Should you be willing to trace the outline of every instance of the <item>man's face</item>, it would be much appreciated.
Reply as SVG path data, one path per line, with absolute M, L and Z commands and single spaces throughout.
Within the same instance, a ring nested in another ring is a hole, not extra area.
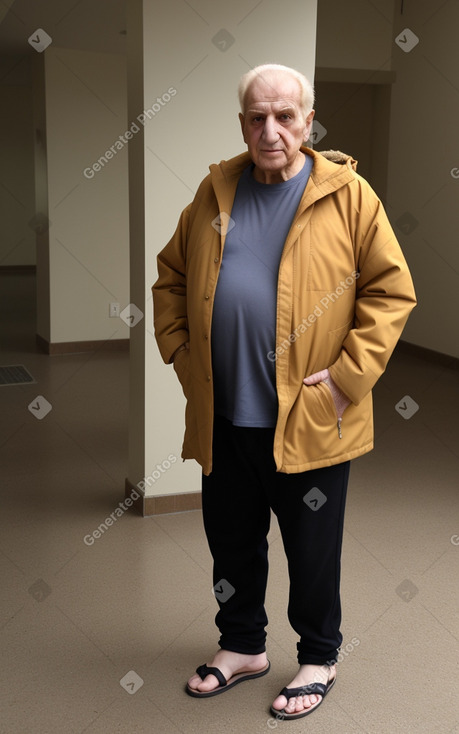
M 276 72 L 261 78 L 256 78 L 245 95 L 244 114 L 239 115 L 244 139 L 255 166 L 255 178 L 266 183 L 274 183 L 289 179 L 300 171 L 303 165 L 304 157 L 299 148 L 308 139 L 315 111 L 310 112 L 306 120 L 301 109 L 301 90 L 297 80 L 284 72 Z

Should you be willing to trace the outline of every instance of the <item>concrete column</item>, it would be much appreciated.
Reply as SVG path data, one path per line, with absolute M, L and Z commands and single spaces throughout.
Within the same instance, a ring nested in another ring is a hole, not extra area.
M 127 272 L 129 267 L 127 150 L 129 141 L 124 138 L 126 130 L 126 71 L 124 55 L 89 52 L 50 46 L 40 55 L 34 56 L 35 144 L 35 184 L 37 223 L 37 330 L 40 337 L 58 350 L 58 344 L 76 344 L 76 351 L 80 351 L 81 345 L 129 338 L 129 327 L 122 319 L 109 317 L 109 303 L 120 303 L 120 312 L 128 305 L 129 293 Z
M 173 234 L 181 211 L 192 199 L 199 183 L 208 172 L 209 164 L 231 157 L 245 150 L 238 120 L 237 84 L 241 75 L 260 63 L 272 62 L 297 67 L 312 79 L 314 71 L 316 21 L 316 1 L 286 0 L 281 7 L 272 0 L 250 4 L 245 1 L 195 0 L 191 3 L 175 0 L 159 4 L 154 0 L 128 0 L 128 121 L 139 123 L 139 116 L 146 114 L 142 128 L 130 145 L 131 299 L 146 316 L 131 332 L 131 392 L 129 489 L 146 478 L 145 497 L 144 512 L 172 511 L 197 506 L 193 498 L 185 496 L 200 491 L 200 468 L 192 462 L 182 463 L 180 456 L 184 424 L 184 400 L 172 367 L 162 364 L 153 335 L 151 287 L 156 279 L 156 256 Z

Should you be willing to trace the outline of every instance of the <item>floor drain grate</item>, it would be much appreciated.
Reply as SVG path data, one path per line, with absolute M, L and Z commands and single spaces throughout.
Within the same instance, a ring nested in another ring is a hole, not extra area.
M 9 385 L 27 384 L 36 382 L 33 377 L 23 365 L 12 365 L 8 366 L 0 366 L 0 386 Z

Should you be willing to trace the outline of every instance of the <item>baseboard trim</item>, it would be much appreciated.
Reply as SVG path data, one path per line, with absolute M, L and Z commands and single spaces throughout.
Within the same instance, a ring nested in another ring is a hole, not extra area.
M 105 351 L 129 351 L 129 339 L 114 339 L 73 342 L 52 343 L 37 334 L 36 339 L 37 346 L 40 352 L 53 356 L 71 354 L 94 352 L 102 350 Z
M 459 369 L 459 358 L 439 352 L 401 340 L 400 339 L 395 350 L 410 355 L 416 356 L 426 361 L 432 362 L 438 365 L 455 369 Z
M 0 275 L 23 275 L 36 274 L 36 265 L 0 265 Z
M 165 514 L 172 514 L 202 509 L 202 501 L 201 492 L 182 493 L 176 494 L 162 495 L 154 497 L 145 497 L 141 491 L 126 478 L 125 481 L 125 498 L 132 498 L 132 507 L 136 512 L 144 517 Z

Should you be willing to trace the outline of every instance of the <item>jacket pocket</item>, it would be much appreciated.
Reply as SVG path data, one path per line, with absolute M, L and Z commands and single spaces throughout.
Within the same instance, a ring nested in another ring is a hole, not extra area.
M 323 385 L 325 389 L 325 395 L 328 395 L 329 399 L 329 401 L 327 401 L 331 403 L 333 413 L 336 419 L 336 420 L 343 416 L 338 416 L 335 403 L 333 397 L 331 390 L 328 384 L 324 381 L 320 382 L 322 383 L 318 383 L 318 386 Z
M 301 465 L 307 462 L 323 462 L 324 465 L 347 448 L 350 436 L 345 436 L 346 440 L 340 440 L 337 427 L 338 420 L 334 403 L 331 393 L 327 385 L 323 382 L 310 386 L 302 386 L 288 417 L 284 437 L 284 463 L 292 465 Z
M 284 433 L 284 442 L 283 465 L 293 467 L 304 466 L 309 464 L 311 468 L 347 460 L 360 455 L 371 449 L 373 436 L 372 423 L 372 406 L 371 393 L 357 406 L 351 403 L 344 412 L 341 427 L 342 435 L 340 439 L 337 425 L 338 421 L 334 402 L 329 388 L 324 382 L 311 386 L 302 386 L 288 416 Z
M 338 418 L 334 401 L 329 386 L 324 382 L 320 382 L 315 385 L 309 386 L 302 386 L 306 393 L 303 397 L 306 406 L 312 418 L 317 425 L 323 424 L 335 427 Z
M 188 399 L 190 392 L 190 353 L 188 348 L 178 351 L 173 363 L 173 366 L 182 388 L 184 395 Z
M 338 418 L 330 389 L 325 383 L 321 382 L 311 386 L 303 385 L 288 417 L 287 426 L 292 439 L 311 444 L 320 444 L 326 452 L 330 449 L 338 437 L 336 427 Z

